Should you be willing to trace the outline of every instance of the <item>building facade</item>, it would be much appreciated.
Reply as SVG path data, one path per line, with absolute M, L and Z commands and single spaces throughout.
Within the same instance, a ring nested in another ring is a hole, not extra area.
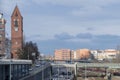
M 12 56 L 10 57 L 14 58 L 18 58 L 17 53 L 16 55 L 17 50 L 22 48 L 23 46 L 23 18 L 17 6 L 16 6 L 12 14 L 11 19 L 11 54 Z
M 108 49 L 104 50 L 91 50 L 91 54 L 93 54 L 93 55 L 96 60 L 100 60 L 111 59 L 116 59 L 118 52 L 117 50 L 113 49 Z
M 32 61 L 30 60 L 21 60 L 7 59 L 1 59 L 0 62 L 0 80 L 19 80 L 23 78 L 24 77 L 28 76 L 30 73 L 29 74 L 29 69 L 32 63 Z
M 58 49 L 60 50 L 55 50 L 54 55 L 54 59 L 57 60 L 74 60 L 87 59 L 90 57 L 90 50 L 88 49 L 80 49 L 73 51 L 75 50 L 65 49 Z
M 106 49 L 104 52 L 106 56 L 106 59 L 116 59 L 117 54 L 117 50 L 113 49 Z
M 88 59 L 90 56 L 90 50 L 88 49 L 79 49 L 77 50 L 76 51 L 76 59 Z
M 6 22 L 4 18 L 2 13 L 0 13 L 0 57 L 6 56 L 5 55 L 5 26 Z
M 69 49 L 58 49 L 60 50 L 55 50 L 54 55 L 54 59 L 57 60 L 70 60 L 74 58 L 73 52 Z

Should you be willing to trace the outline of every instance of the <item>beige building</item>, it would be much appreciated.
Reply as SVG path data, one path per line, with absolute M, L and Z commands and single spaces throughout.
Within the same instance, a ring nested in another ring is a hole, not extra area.
M 72 51 L 69 49 L 57 49 L 56 51 L 55 49 L 54 55 L 54 59 L 57 60 L 69 60 L 74 58 L 73 51 Z
M 75 51 L 68 49 L 58 49 L 60 50 L 55 50 L 54 55 L 54 59 L 57 60 L 76 60 L 88 58 L 90 57 L 90 50 L 88 49 L 80 49 Z
M 86 59 L 90 57 L 90 50 L 88 49 L 79 49 L 75 51 L 76 56 L 75 59 L 85 59 L 86 57 Z
M 104 51 L 105 54 L 107 59 L 115 59 L 117 54 L 117 50 L 113 49 L 108 49 Z

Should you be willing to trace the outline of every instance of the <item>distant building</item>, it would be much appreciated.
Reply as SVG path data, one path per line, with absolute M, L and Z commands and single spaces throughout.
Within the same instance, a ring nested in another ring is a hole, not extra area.
M 99 60 L 110 59 L 115 59 L 118 51 L 114 49 L 108 49 L 104 50 L 91 50 L 91 54 L 93 54 L 95 59 Z
M 76 51 L 76 59 L 88 59 L 90 56 L 90 50 L 88 49 L 79 49 L 77 50 Z
M 111 59 L 115 59 L 118 53 L 118 51 L 114 49 L 99 50 L 95 50 L 83 49 L 79 49 L 74 51 L 69 49 L 58 49 L 60 50 L 55 50 L 54 55 L 54 59 L 57 60 L 75 60 L 86 59 L 90 59 L 92 57 L 94 59 L 98 60 Z
M 104 51 L 105 54 L 107 59 L 115 59 L 117 54 L 117 50 L 113 49 L 108 49 Z
M 23 46 L 23 18 L 17 6 L 16 6 L 12 14 L 11 19 L 11 43 L 12 41 L 11 46 L 11 50 L 12 58 L 13 58 L 17 59 L 18 57 L 17 53 L 16 55 L 17 50 L 22 48 Z
M 0 57 L 4 57 L 5 55 L 5 26 L 6 22 L 4 18 L 2 13 L 0 13 Z
M 90 57 L 90 50 L 88 49 L 80 49 L 75 51 L 68 49 L 58 49 L 60 50 L 55 50 L 54 55 L 54 59 L 57 60 L 74 60 L 87 59 Z
M 74 58 L 73 52 L 69 49 L 58 49 L 60 50 L 55 50 L 54 55 L 54 59 L 57 60 L 70 60 Z
M 54 57 L 50 55 L 46 55 L 44 58 L 46 59 L 44 60 L 54 60 Z
M 0 80 L 19 80 L 29 75 L 30 74 L 29 70 L 31 65 L 32 65 L 32 61 L 30 60 L 22 60 L 8 59 L 1 59 L 0 62 Z
M 104 50 L 92 50 L 90 51 L 91 53 L 94 57 L 94 59 L 98 60 L 102 60 L 106 58 L 106 55 L 104 54 Z

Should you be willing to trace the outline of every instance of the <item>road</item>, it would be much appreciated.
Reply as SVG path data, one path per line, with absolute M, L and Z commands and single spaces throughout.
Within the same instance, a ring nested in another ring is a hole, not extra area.
M 74 76 L 73 70 L 70 68 L 62 67 L 56 66 L 58 67 L 53 67 L 53 77 L 52 75 L 53 80 L 73 80 Z

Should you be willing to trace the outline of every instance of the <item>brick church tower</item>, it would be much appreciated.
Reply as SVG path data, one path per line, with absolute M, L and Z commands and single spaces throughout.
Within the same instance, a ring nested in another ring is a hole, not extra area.
M 17 6 L 16 6 L 12 14 L 11 19 L 11 57 L 17 59 L 18 57 L 16 53 L 18 49 L 21 49 L 23 45 L 23 18 Z

